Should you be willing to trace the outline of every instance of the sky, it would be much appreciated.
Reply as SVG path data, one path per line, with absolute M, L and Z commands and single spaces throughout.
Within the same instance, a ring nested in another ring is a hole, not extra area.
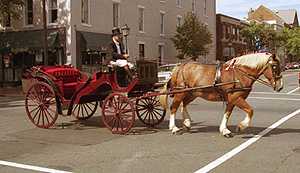
M 257 8 L 261 5 L 263 5 L 272 10 L 297 9 L 298 18 L 299 20 L 300 12 L 300 0 L 216 0 L 217 4 L 217 13 L 221 13 L 230 16 L 241 19 L 243 19 L 248 16 L 247 15 L 248 12 L 250 8 L 256 9 Z

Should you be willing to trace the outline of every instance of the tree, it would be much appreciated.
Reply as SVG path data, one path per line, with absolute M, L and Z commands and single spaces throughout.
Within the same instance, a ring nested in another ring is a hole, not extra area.
M 187 57 L 189 57 L 195 60 L 199 58 L 199 56 L 207 54 L 209 51 L 208 45 L 212 43 L 212 35 L 209 31 L 206 25 L 200 22 L 195 14 L 191 13 L 189 13 L 184 17 L 184 21 L 182 25 L 177 27 L 175 36 L 171 39 L 179 53 L 177 56 L 179 59 L 183 59 Z
M 0 0 L 0 23 L 6 17 L 10 17 L 16 19 L 18 19 L 21 15 L 21 10 L 24 4 L 24 0 Z
M 244 37 L 249 49 L 252 51 L 257 51 L 261 48 L 266 48 L 270 50 L 271 51 L 276 49 L 276 48 L 279 44 L 278 34 L 271 25 L 262 24 L 258 24 L 255 22 L 250 22 L 250 24 L 249 26 L 242 29 L 241 31 L 241 35 Z
M 296 60 L 300 60 L 300 27 L 296 27 L 298 28 L 289 29 L 291 28 L 285 28 L 282 32 L 280 36 L 281 40 L 281 45 L 285 47 L 287 53 L 293 57 L 297 58 L 296 59 Z

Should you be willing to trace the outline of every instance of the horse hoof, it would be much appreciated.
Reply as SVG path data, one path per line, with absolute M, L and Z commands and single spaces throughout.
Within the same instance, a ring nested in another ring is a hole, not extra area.
M 178 135 L 179 133 L 177 132 L 180 132 L 180 129 L 176 127 L 173 127 L 172 132 L 173 135 Z
M 227 138 L 232 138 L 234 136 L 232 135 L 234 134 L 230 133 L 228 134 L 222 135 Z

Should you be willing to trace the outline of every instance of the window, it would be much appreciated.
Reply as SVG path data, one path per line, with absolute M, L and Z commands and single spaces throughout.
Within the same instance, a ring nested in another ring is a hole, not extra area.
M 81 22 L 85 24 L 89 24 L 89 0 L 81 0 Z
M 178 15 L 177 18 L 176 26 L 178 27 L 181 26 L 182 16 Z
M 207 0 L 204 0 L 204 15 L 207 16 Z
M 119 3 L 113 3 L 113 27 L 118 27 L 119 25 Z
M 139 48 L 139 59 L 144 59 L 145 55 L 145 47 L 144 43 L 140 43 L 138 44 Z
M 49 22 L 52 23 L 57 23 L 58 21 L 57 22 L 58 16 L 58 9 L 57 0 L 50 0 L 49 3 Z
M 182 7 L 182 0 L 176 0 L 176 6 L 178 7 Z
M 25 25 L 32 25 L 33 23 L 33 0 L 26 0 L 25 3 Z
M 160 27 L 160 33 L 162 36 L 165 32 L 165 30 L 164 21 L 165 23 L 164 19 L 165 13 L 164 12 L 160 12 L 160 19 L 161 17 L 160 22 L 161 20 Z
M 192 13 L 196 13 L 196 0 L 192 0 Z
M 139 12 L 138 17 L 138 21 L 139 23 L 138 22 L 139 31 L 142 31 L 143 33 L 144 29 L 144 8 L 142 7 L 138 7 L 138 14 Z
M 10 14 L 8 14 L 4 16 L 3 25 L 5 27 L 11 27 L 11 18 Z

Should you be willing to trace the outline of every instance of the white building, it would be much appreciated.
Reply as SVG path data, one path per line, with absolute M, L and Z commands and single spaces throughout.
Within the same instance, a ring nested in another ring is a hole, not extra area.
M 71 63 L 80 68 L 84 65 L 93 66 L 97 66 L 99 56 L 105 56 L 111 36 L 111 31 L 112 27 L 117 26 L 121 27 L 126 23 L 130 28 L 130 34 L 128 37 L 128 43 L 129 53 L 132 61 L 142 58 L 156 60 L 160 57 L 163 64 L 177 62 L 176 56 L 177 52 L 170 38 L 174 35 L 177 25 L 183 22 L 183 18 L 186 13 L 193 11 L 203 23 L 207 24 L 208 27 L 213 36 L 213 43 L 211 46 L 210 53 L 205 58 L 207 62 L 215 62 L 216 38 L 216 4 L 215 0 L 114 0 L 47 0 L 47 16 L 49 32 L 48 43 L 50 49 L 53 54 L 48 58 L 58 57 L 51 63 Z M 43 27 L 42 12 L 42 0 L 26 0 L 22 18 L 16 21 L 11 21 L 10 25 L 5 27 L 6 35 L 0 33 L 2 38 L 0 42 L 0 47 L 8 45 L 16 52 L 27 51 L 36 55 L 34 60 L 41 61 L 43 53 L 42 44 L 42 38 L 39 39 Z M 28 43 L 29 36 L 40 41 L 29 41 L 34 43 L 34 50 Z M 10 39 L 9 37 L 17 33 L 21 33 L 22 37 Z M 15 44 L 14 40 L 18 40 L 21 44 Z M 52 39 L 53 43 L 49 43 Z M 35 34 L 29 33 L 34 32 Z

